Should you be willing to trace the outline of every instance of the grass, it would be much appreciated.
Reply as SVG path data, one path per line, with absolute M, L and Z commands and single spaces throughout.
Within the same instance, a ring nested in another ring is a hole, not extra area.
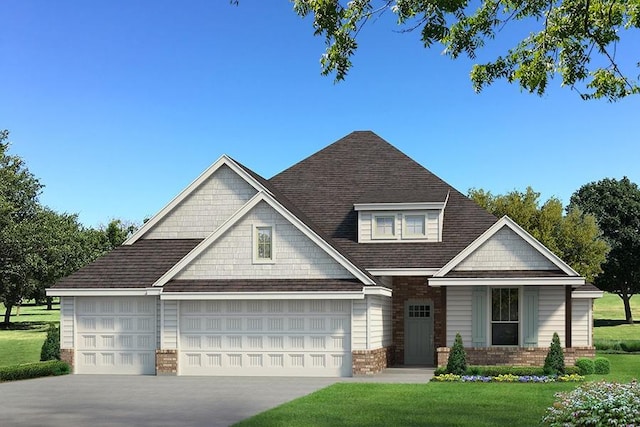
M 493 426 L 498 425 L 527 426 L 538 425 L 547 408 L 553 404 L 555 392 L 571 390 L 576 387 L 575 383 L 522 384 L 518 383 L 441 383 L 432 382 L 424 384 L 369 384 L 339 383 L 255 416 L 235 425 L 239 427 L 304 425 L 309 426 L 381 426 L 396 425 L 419 426 Z M 608 375 L 590 375 L 586 380 L 593 381 L 601 380 L 627 382 L 640 376 L 640 355 L 605 355 L 610 360 L 612 373 Z
M 498 425 L 527 426 L 538 425 L 547 408 L 553 404 L 555 392 L 571 390 L 576 387 L 576 383 L 520 384 L 491 383 L 487 384 L 465 383 L 434 383 L 423 384 L 367 384 L 339 383 L 255 416 L 237 424 L 238 427 L 303 425 L 308 426 L 380 426 L 397 425 L 420 426 L 493 426 Z M 617 295 L 605 294 L 604 298 L 596 301 L 594 309 L 595 329 L 595 338 L 628 340 L 640 337 L 640 324 L 625 325 L 622 301 Z M 640 377 L 640 354 L 598 354 L 609 359 L 611 366 L 611 375 L 589 375 L 587 381 L 597 381 L 601 380 L 627 382 Z M 640 297 L 632 297 L 632 310 L 640 316 Z
M 59 323 L 59 307 L 55 304 L 53 310 L 46 310 L 46 306 L 24 305 L 20 307 L 20 315 L 17 314 L 17 308 L 12 309 L 11 322 L 11 327 L 7 330 L 0 330 L 0 366 L 5 366 L 36 362 L 40 361 L 40 354 L 41 348 L 46 336 L 46 332 L 50 322 Z M 0 314 L 4 314 L 5 309 L 4 305 L 0 304 Z
M 623 340 L 638 339 L 640 336 L 640 322 L 635 321 L 633 325 L 626 323 L 624 313 L 623 302 L 617 295 L 609 293 L 605 293 L 603 297 L 595 300 L 594 307 L 594 340 L 598 341 L 603 340 Z M 631 298 L 631 307 L 632 313 L 636 316 L 640 316 L 640 296 L 636 295 Z

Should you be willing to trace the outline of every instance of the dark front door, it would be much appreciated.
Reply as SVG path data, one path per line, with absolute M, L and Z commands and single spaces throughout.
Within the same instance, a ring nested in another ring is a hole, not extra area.
M 407 365 L 433 365 L 434 360 L 433 337 L 433 316 L 432 303 L 429 301 L 418 301 L 412 300 L 405 303 L 405 340 L 404 345 L 405 349 L 404 356 L 404 363 Z

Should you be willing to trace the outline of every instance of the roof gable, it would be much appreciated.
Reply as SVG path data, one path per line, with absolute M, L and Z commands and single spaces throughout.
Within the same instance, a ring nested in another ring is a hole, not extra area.
M 178 279 L 183 272 L 188 272 L 190 266 L 198 262 L 198 258 L 205 254 L 212 245 L 224 238 L 225 234 L 244 219 L 257 205 L 263 202 L 285 219 L 297 230 L 342 267 L 351 275 L 366 285 L 376 285 L 375 280 L 345 257 L 342 253 L 324 240 L 306 224 L 291 213 L 274 198 L 271 194 L 260 191 L 240 209 L 234 213 L 231 217 L 153 284 L 156 286 L 162 286 L 173 279 Z M 250 241 L 251 235 L 245 237 Z
M 247 279 L 298 279 L 302 278 L 315 279 L 353 279 L 354 275 L 322 249 L 265 201 L 260 201 L 248 211 L 216 239 L 203 249 L 197 257 L 180 271 L 173 279 L 178 280 Z M 273 227 L 274 262 L 266 263 L 257 263 L 253 261 L 254 243 L 254 225 L 267 225 Z
M 249 173 L 229 157 L 223 155 L 180 193 L 168 204 L 148 221 L 123 244 L 130 245 L 142 238 L 158 239 L 185 238 L 205 238 L 246 202 L 259 191 L 265 190 L 256 177 Z
M 506 270 L 521 271 L 548 271 L 561 270 L 565 276 L 578 277 L 580 275 L 516 223 L 508 217 L 504 216 L 435 274 L 435 278 L 447 276 L 450 272 L 477 271 L 481 272 Z

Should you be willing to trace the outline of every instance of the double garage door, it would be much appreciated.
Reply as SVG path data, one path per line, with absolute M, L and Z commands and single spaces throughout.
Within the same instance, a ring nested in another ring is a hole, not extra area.
M 310 376 L 350 376 L 352 371 L 350 344 L 350 324 L 351 302 L 338 300 L 272 300 L 268 301 L 252 300 L 230 301 L 182 301 L 179 309 L 180 349 L 179 370 L 181 375 L 195 375 Z
M 350 376 L 352 368 L 351 353 L 351 302 L 339 300 L 221 300 L 217 301 L 183 301 L 179 303 L 177 322 L 179 341 L 179 375 L 316 376 Z M 158 346 L 158 299 L 150 297 L 76 297 L 76 372 L 104 374 L 155 374 L 155 351 Z

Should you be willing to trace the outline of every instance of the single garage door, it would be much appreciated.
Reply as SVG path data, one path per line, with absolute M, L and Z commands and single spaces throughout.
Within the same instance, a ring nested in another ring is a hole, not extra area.
M 76 372 L 84 374 L 155 374 L 156 324 L 156 297 L 76 297 L 77 332 Z
M 182 301 L 180 305 L 180 352 L 179 371 L 183 375 L 312 376 L 351 376 L 352 370 L 350 345 L 351 345 L 350 324 L 351 302 L 340 300 L 248 300 L 242 301 L 229 300 L 225 301 Z

